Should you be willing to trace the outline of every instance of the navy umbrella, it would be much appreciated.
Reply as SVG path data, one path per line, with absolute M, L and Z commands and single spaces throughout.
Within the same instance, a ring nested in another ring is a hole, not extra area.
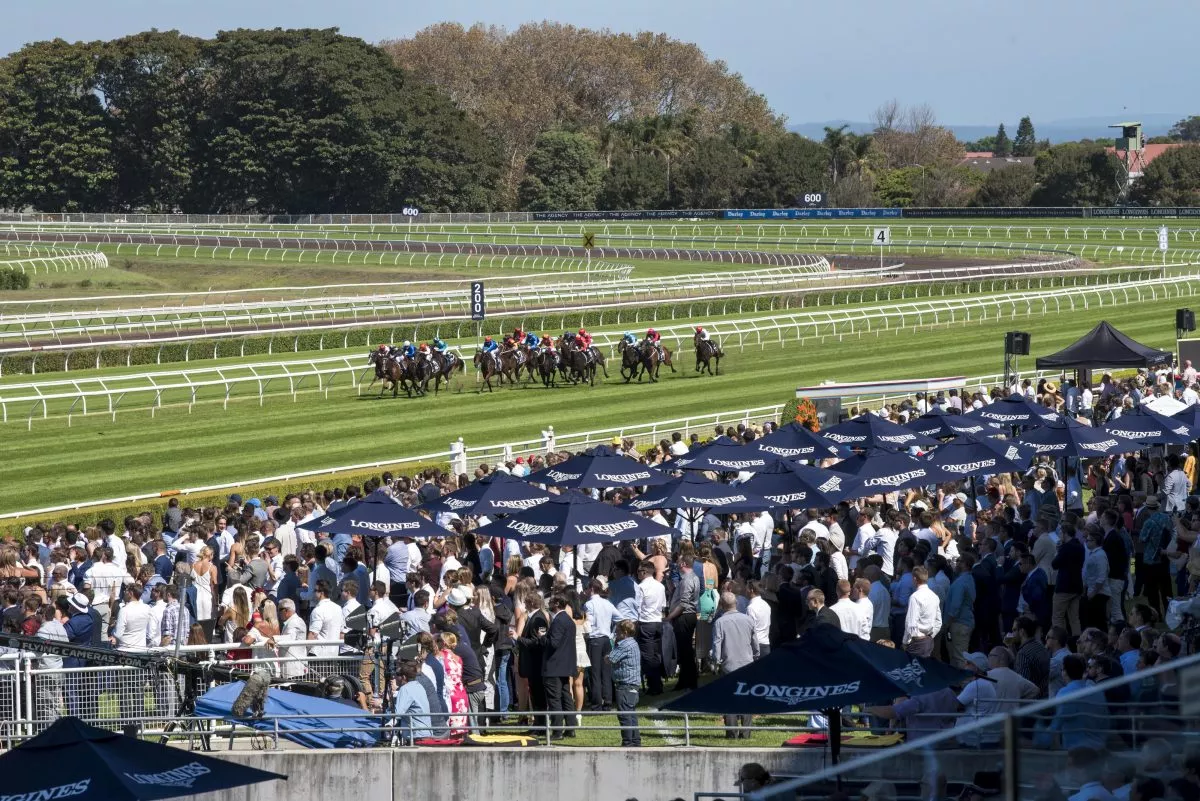
M 1173 419 L 1178 420 L 1193 428 L 1200 428 L 1200 404 L 1192 404 L 1170 416 Z
M 611 451 L 602 451 L 598 448 L 591 453 L 574 456 L 557 465 L 534 472 L 524 478 L 527 482 L 573 489 L 644 486 L 656 486 L 671 481 L 671 476 L 659 469 L 641 464 L 635 460 L 621 455 L 613 455 Z
M 846 480 L 841 482 L 838 488 L 845 497 L 856 498 L 903 489 L 958 480 L 959 476 L 947 473 L 926 459 L 919 458 L 903 453 L 878 448 L 868 450 L 830 466 L 829 471 L 846 474 Z
M 929 693 L 970 680 L 975 675 L 933 659 L 908 655 L 902 650 L 881 646 L 821 623 L 800 638 L 772 648 L 768 655 L 665 704 L 663 709 L 696 713 L 749 715 L 821 710 L 826 711 L 830 726 L 831 755 L 836 763 L 840 746 L 840 709 L 846 705 L 892 703 L 896 697 Z
M 986 436 L 991 433 L 1003 433 L 1000 424 L 966 418 L 962 415 L 931 411 L 902 424 L 905 428 L 927 437 L 940 439 L 954 437 L 963 434 Z
M 1004 440 L 991 437 L 962 434 L 938 447 L 928 459 L 930 463 L 947 473 L 959 476 L 1020 472 L 1026 469 L 1035 453 L 1034 449 L 1011 440 Z
M 400 536 L 407 537 L 445 537 L 447 532 L 416 512 L 404 506 L 397 500 L 382 490 L 376 490 L 362 499 L 344 506 L 330 514 L 302 523 L 297 527 L 308 531 L 376 537 Z
M 1137 451 L 1144 447 L 1137 442 L 1108 432 L 1103 429 L 1085 425 L 1067 417 L 1060 417 L 1057 422 L 1049 422 L 1037 428 L 1023 433 L 1016 441 L 1034 447 L 1039 453 L 1052 455 L 1056 458 L 1091 458 Z
M 631 512 L 577 493 L 570 492 L 551 497 L 547 502 L 479 528 L 476 533 L 488 537 L 497 537 L 554 545 L 574 545 L 668 536 L 674 533 L 673 529 Z
M 793 422 L 749 443 L 745 447 L 764 455 L 787 459 L 797 459 L 814 460 L 839 455 L 836 446 L 819 433 L 814 432 L 797 422 Z
M 478 481 L 418 507 L 434 513 L 449 512 L 465 515 L 481 515 L 510 514 L 531 508 L 549 499 L 550 494 L 522 480 L 502 471 L 494 471 Z
M 694 446 L 686 453 L 674 459 L 668 463 L 668 469 L 686 468 L 698 459 L 707 455 L 710 451 L 723 452 L 727 449 L 739 447 L 745 443 L 722 435 L 706 443 Z
M 718 514 L 726 514 L 762 511 L 780 505 L 743 488 L 747 485 L 732 486 L 712 481 L 696 473 L 686 473 L 669 483 L 654 488 L 622 504 L 618 508 L 640 511 L 663 509 L 683 509 L 706 508 Z
M 1061 416 L 1052 410 L 1022 396 L 1008 396 L 997 400 L 990 404 L 966 413 L 962 416 L 970 419 L 997 423 L 1002 425 L 1032 427 L 1059 421 Z
M 1161 414 L 1149 408 L 1144 404 L 1137 404 L 1133 408 L 1122 411 L 1120 416 L 1104 424 L 1101 428 L 1109 433 L 1144 444 L 1188 444 L 1196 438 L 1196 426 L 1188 424 L 1185 420 Z
M 759 442 L 741 443 L 729 439 L 728 443 L 717 443 L 706 448 L 703 453 L 693 458 L 684 457 L 688 463 L 680 465 L 684 471 L 707 471 L 727 473 L 738 472 L 757 472 L 765 469 L 779 461 L 784 457 L 763 450 L 757 446 Z
M 781 506 L 796 508 L 828 508 L 834 506 L 847 496 L 839 489 L 844 479 L 840 474 L 810 466 L 787 462 L 779 462 L 757 473 L 741 486 Z
M 0 769 L 4 778 L 3 797 L 18 799 L 71 799 L 75 801 L 145 801 L 203 794 L 287 777 L 283 775 L 94 727 L 75 717 L 61 717 L 40 734 L 0 756 Z
M 916 432 L 869 412 L 865 413 L 824 430 L 821 434 L 834 444 L 860 449 L 886 448 L 894 451 L 907 449 L 911 447 L 930 448 L 939 444 L 937 440 Z

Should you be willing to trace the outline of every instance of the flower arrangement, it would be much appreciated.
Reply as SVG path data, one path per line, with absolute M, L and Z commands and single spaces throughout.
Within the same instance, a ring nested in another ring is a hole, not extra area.
M 809 398 L 793 398 L 785 405 L 782 423 L 786 424 L 795 421 L 814 433 L 818 431 L 820 427 L 817 410 L 814 403 Z

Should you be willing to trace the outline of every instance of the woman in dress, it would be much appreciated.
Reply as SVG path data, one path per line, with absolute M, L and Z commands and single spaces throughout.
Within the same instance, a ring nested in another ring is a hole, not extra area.
M 469 709 L 468 698 L 462 679 L 462 660 L 452 651 L 458 644 L 457 635 L 452 632 L 442 632 L 438 638 L 439 653 L 438 658 L 445 671 L 445 697 L 447 709 L 450 714 L 449 725 L 451 734 L 465 734 L 467 730 L 467 713 Z
M 568 609 L 572 615 L 576 629 L 577 673 L 571 678 L 571 689 L 574 700 L 574 706 L 577 712 L 582 712 L 586 695 L 584 678 L 586 669 L 591 668 L 591 662 L 587 650 L 585 638 L 587 627 L 587 616 L 578 593 L 575 588 L 567 589 Z M 576 717 L 576 726 L 582 725 L 581 716 Z
M 218 625 L 222 635 L 222 641 L 228 643 L 239 643 L 243 636 L 235 636 L 238 628 L 244 632 L 251 625 L 251 605 L 249 592 L 243 585 L 238 585 L 233 588 L 230 605 L 224 609 L 218 621 Z
M 209 640 L 213 640 L 215 603 L 217 584 L 217 571 L 212 562 L 213 558 L 212 549 L 206 546 L 199 550 L 196 561 L 192 566 L 193 582 L 195 593 L 195 609 L 196 621 L 202 625 Z M 247 610 L 247 620 L 249 615 Z
M 487 696 L 489 707 L 497 696 L 496 679 L 494 674 L 496 653 L 495 646 L 495 641 L 490 645 L 481 643 L 480 655 L 480 663 L 487 686 Z M 496 623 L 496 614 L 491 594 L 487 586 L 480 585 L 475 587 L 473 597 L 474 606 L 487 621 Z

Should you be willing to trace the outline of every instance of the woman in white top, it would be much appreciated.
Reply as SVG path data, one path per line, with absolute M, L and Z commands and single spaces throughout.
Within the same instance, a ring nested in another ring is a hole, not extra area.
M 200 623 L 211 641 L 214 630 L 213 620 L 215 616 L 214 601 L 217 584 L 217 571 L 212 562 L 213 553 L 211 548 L 204 546 L 198 551 L 196 561 L 192 566 L 192 570 L 195 593 L 195 604 L 196 622 Z

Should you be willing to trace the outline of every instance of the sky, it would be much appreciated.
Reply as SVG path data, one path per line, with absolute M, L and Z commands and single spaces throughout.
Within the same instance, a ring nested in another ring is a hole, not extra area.
M 1195 33 L 1200 27 L 1200 3 L 1193 0 L 1143 0 L 1134 4 L 1101 0 L 908 0 L 753 0 L 746 2 L 695 0 L 438 0 L 416 3 L 399 0 L 267 0 L 10 0 L 1 3 L 0 52 L 12 52 L 28 42 L 59 37 L 69 40 L 110 39 L 152 28 L 208 37 L 219 30 L 243 27 L 334 27 L 372 42 L 409 36 L 429 24 L 444 21 L 495 24 L 511 28 L 545 19 L 581 26 L 631 32 L 648 29 L 700 45 L 710 57 L 722 59 L 793 124 L 841 119 L 866 122 L 877 105 L 894 98 L 905 104 L 929 103 L 944 124 L 990 125 L 1027 115 L 1045 121 L 1084 117 L 1200 113 L 1200 90 L 1195 82 Z

